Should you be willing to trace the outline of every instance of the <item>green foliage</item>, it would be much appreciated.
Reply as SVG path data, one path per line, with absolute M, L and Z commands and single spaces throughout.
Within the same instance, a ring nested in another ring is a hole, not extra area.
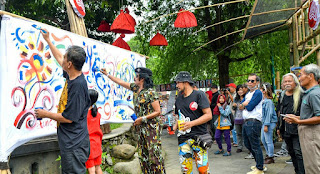
M 122 123 L 110 123 L 110 127 L 112 131 L 113 130 L 122 126 L 124 124 Z
M 138 27 L 137 36 L 128 43 L 134 51 L 151 57 L 147 61 L 147 65 L 154 73 L 153 79 L 155 84 L 171 83 L 175 76 L 180 71 L 189 71 L 193 76 L 195 80 L 212 79 L 219 79 L 220 73 L 227 73 L 239 84 L 244 83 L 248 75 L 240 76 L 239 75 L 255 72 L 259 72 L 264 81 L 271 81 L 272 77 L 271 70 L 271 56 L 274 56 L 275 70 L 283 74 L 289 72 L 289 54 L 288 33 L 287 29 L 264 35 L 248 40 L 246 40 L 229 49 L 225 50 L 218 55 L 221 50 L 241 40 L 242 34 L 234 34 L 221 39 L 205 46 L 199 51 L 193 53 L 193 50 L 207 42 L 228 33 L 244 28 L 249 18 L 245 18 L 215 26 L 194 34 L 192 33 L 204 27 L 222 21 L 247 14 L 249 14 L 254 1 L 250 1 L 249 6 L 245 3 L 238 3 L 215 7 L 206 8 L 193 11 L 197 19 L 198 27 L 190 28 L 186 29 L 174 28 L 173 24 L 176 18 L 176 15 L 161 18 L 149 23 L 142 22 Z M 156 17 L 178 11 L 181 8 L 188 9 L 201 6 L 225 2 L 228 2 L 223 0 L 206 1 L 208 0 L 188 1 L 184 1 L 179 4 L 175 1 L 171 0 L 156 0 L 156 6 L 151 5 L 153 2 L 138 5 L 138 10 L 145 11 L 144 18 L 145 22 Z M 149 40 L 155 35 L 157 30 L 167 38 L 169 45 L 166 47 L 149 47 Z M 229 64 L 229 68 L 225 69 L 219 66 L 219 61 L 222 56 L 222 60 L 227 59 L 224 63 Z M 245 60 L 240 59 L 251 55 L 251 57 Z M 215 84 L 220 81 L 214 80 Z

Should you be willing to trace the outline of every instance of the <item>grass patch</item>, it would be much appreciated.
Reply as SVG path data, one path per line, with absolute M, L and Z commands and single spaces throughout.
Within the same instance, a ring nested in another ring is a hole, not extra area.
M 124 124 L 122 123 L 110 123 L 110 129 L 113 130 L 122 126 Z

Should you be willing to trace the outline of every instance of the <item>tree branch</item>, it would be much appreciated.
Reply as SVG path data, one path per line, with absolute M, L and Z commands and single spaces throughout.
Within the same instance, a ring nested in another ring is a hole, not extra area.
M 238 62 L 243 61 L 253 56 L 253 54 L 249 55 L 245 57 L 239 58 L 231 59 L 231 62 Z

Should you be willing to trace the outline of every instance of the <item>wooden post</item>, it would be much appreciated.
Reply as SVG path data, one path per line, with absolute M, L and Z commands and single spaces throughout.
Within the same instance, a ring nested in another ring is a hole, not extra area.
M 280 73 L 278 70 L 276 73 L 276 83 L 277 89 L 280 89 L 281 88 L 280 77 Z
M 295 13 L 292 18 L 293 18 L 292 23 L 292 31 L 293 45 L 292 50 L 293 48 L 293 62 L 295 67 L 298 67 L 299 65 L 299 55 L 297 41 L 297 17 Z
M 320 66 L 320 52 L 319 48 L 316 52 L 317 58 L 317 65 Z M 317 47 L 320 43 L 320 42 L 319 39 L 320 41 L 319 35 L 317 35 L 316 39 Z
M 71 5 L 69 0 L 65 0 L 66 4 L 67 12 L 70 25 L 70 28 L 71 32 L 78 34 L 85 37 L 88 37 L 84 22 L 84 19 L 76 15 Z

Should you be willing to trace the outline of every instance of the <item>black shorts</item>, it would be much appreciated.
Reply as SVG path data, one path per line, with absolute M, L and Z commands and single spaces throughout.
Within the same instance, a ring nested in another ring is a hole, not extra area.
M 83 143 L 82 146 L 79 147 L 74 149 L 69 150 L 61 151 L 61 169 L 63 174 L 85 174 L 86 172 L 86 168 L 85 164 L 89 156 L 90 152 L 90 143 Z

